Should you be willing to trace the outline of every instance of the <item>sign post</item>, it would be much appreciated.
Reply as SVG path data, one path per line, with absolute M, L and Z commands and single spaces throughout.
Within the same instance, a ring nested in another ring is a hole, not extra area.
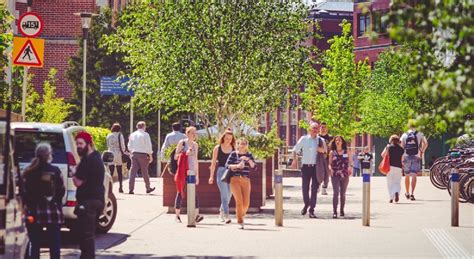
M 370 182 L 371 174 L 369 170 L 370 169 L 362 169 L 363 189 L 363 203 L 362 222 L 363 226 L 370 226 Z
M 100 78 L 100 95 L 113 95 L 130 96 L 130 133 L 133 132 L 133 100 L 134 92 L 131 90 L 129 90 L 129 78 L 125 77 L 119 78 L 115 76 L 104 76 Z
M 458 169 L 454 168 L 451 171 L 451 226 L 454 227 L 458 227 L 459 225 L 459 197 L 460 193 L 459 184 L 459 176 Z

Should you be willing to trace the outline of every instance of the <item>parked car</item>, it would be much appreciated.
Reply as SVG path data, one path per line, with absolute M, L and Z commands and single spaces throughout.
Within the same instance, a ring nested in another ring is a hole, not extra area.
M 25 218 L 21 196 L 20 181 L 18 165 L 14 163 L 13 155 L 13 151 L 11 139 L 11 133 L 9 129 L 9 122 L 4 118 L 0 118 L 0 258 L 23 258 L 26 253 L 29 241 L 27 233 Z
M 11 124 L 14 131 L 14 137 L 15 157 L 17 158 L 21 173 L 31 161 L 34 156 L 34 151 L 38 143 L 49 143 L 53 150 L 53 159 L 52 164 L 60 168 L 65 180 L 66 192 L 63 198 L 63 211 L 65 219 L 65 226 L 73 231 L 77 217 L 73 212 L 76 204 L 76 191 L 77 189 L 73 183 L 72 177 L 80 160 L 80 157 L 77 152 L 75 141 L 75 137 L 79 132 L 86 131 L 86 129 L 73 122 L 69 122 L 61 124 L 20 122 Z M 101 233 L 105 233 L 109 231 L 114 224 L 117 213 L 117 203 L 116 198 L 113 192 L 113 181 L 106 165 L 106 173 L 104 181 L 105 193 L 105 207 L 102 214 L 99 218 L 97 224 L 97 231 Z

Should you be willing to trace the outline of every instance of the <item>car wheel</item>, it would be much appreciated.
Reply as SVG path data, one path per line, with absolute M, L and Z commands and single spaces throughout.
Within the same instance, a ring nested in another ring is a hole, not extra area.
M 100 233 L 107 233 L 112 227 L 115 221 L 117 214 L 117 201 L 115 195 L 111 192 L 110 192 L 107 199 L 105 203 L 105 207 L 104 212 L 101 216 L 100 214 L 97 225 L 97 232 Z

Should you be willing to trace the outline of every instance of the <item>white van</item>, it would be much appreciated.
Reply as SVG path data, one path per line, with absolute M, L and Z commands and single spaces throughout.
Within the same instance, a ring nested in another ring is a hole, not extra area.
M 76 202 L 76 188 L 73 182 L 72 177 L 73 173 L 80 160 L 76 147 L 75 140 L 75 136 L 80 132 L 87 130 L 76 123 L 51 124 L 45 123 L 17 122 L 19 123 L 12 123 L 12 128 L 14 131 L 14 140 L 15 156 L 18 161 L 20 167 L 20 171 L 23 172 L 24 168 L 29 164 L 34 156 L 34 151 L 38 143 L 47 143 L 51 145 L 53 152 L 53 165 L 59 167 L 63 175 L 63 179 L 68 179 L 65 182 L 66 188 L 66 192 L 63 198 L 63 210 L 66 228 L 74 229 L 75 223 L 77 216 L 73 213 Z M 107 167 L 104 180 L 105 194 L 105 205 L 103 213 L 98 220 L 97 231 L 101 233 L 105 233 L 109 231 L 113 225 L 117 214 L 117 203 L 116 198 L 113 192 L 113 181 Z

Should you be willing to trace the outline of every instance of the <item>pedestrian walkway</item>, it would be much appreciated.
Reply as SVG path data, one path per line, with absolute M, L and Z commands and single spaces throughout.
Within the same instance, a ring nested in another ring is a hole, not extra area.
M 155 178 L 153 183 L 160 187 L 156 196 L 119 194 L 119 220 L 109 234 L 99 237 L 99 244 L 98 258 L 123 258 L 196 257 L 302 257 L 310 258 L 327 257 L 350 257 L 437 258 L 474 258 L 474 207 L 470 204 L 460 204 L 460 228 L 450 228 L 450 198 L 446 191 L 442 191 L 432 187 L 428 177 L 420 177 L 416 194 L 417 201 L 408 201 L 403 196 L 399 204 L 389 204 L 385 177 L 375 177 L 372 182 L 371 227 L 363 227 L 361 217 L 362 178 L 351 178 L 348 191 L 344 218 L 332 219 L 332 193 L 330 188 L 328 197 L 319 195 L 316 210 L 317 220 L 299 214 L 302 207 L 300 178 L 284 178 L 284 204 L 285 212 L 284 227 L 275 227 L 273 215 L 273 201 L 269 199 L 262 213 L 248 215 L 245 230 L 239 230 L 234 217 L 231 225 L 225 225 L 219 221 L 217 215 L 205 215 L 205 219 L 195 228 L 186 228 L 186 215 L 182 216 L 183 224 L 174 223 L 174 215 L 165 213 L 166 209 L 162 207 L 161 180 Z M 77 250 L 64 251 L 65 258 L 77 256 Z M 108 235 L 117 235 L 119 232 L 123 236 L 115 241 L 108 241 Z M 144 192 L 143 182 L 137 184 L 136 193 Z M 148 217 L 139 218 L 142 213 Z

